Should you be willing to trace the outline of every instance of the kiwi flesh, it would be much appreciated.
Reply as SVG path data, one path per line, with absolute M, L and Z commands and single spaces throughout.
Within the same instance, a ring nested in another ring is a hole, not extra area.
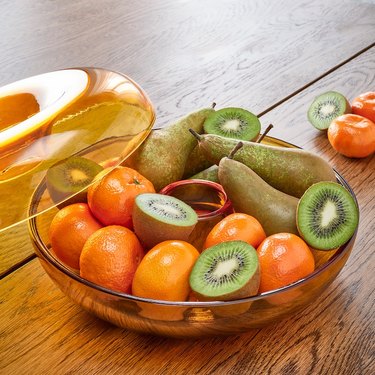
M 308 110 L 308 119 L 312 125 L 316 128 L 320 130 L 326 130 L 329 126 L 333 119 L 347 113 L 351 113 L 351 107 L 347 99 L 341 94 L 334 91 L 330 91 L 317 96 L 314 100 L 310 106 Z
M 98 173 L 102 171 L 103 167 L 91 160 L 80 156 L 72 156 L 55 164 L 48 169 L 46 173 L 46 185 L 51 198 L 55 203 L 59 203 L 70 197 L 64 204 L 65 205 L 80 202 L 87 202 L 87 193 L 85 189 L 94 179 Z
M 190 235 L 198 221 L 198 217 L 195 211 L 191 207 L 181 200 L 174 197 L 156 193 L 145 193 L 139 195 L 135 198 L 135 202 L 132 215 L 134 231 L 145 247 L 149 249 L 161 242 L 168 240 L 180 240 L 187 241 Z
M 221 109 L 210 114 L 205 121 L 203 127 L 206 134 L 214 134 L 229 138 L 251 141 L 256 139 L 260 133 L 261 128 L 261 124 L 257 116 L 250 112 L 241 108 L 230 107 Z
M 359 219 L 359 213 L 358 206 L 355 200 L 348 190 L 338 183 L 332 182 L 319 182 L 308 188 L 299 201 L 297 208 L 297 227 L 300 234 L 307 244 L 317 250 L 331 250 L 339 247 L 346 243 L 353 235 L 358 225 Z
M 228 241 L 213 246 L 202 252 L 193 267 L 189 280 L 192 290 L 199 300 L 207 301 L 211 300 L 222 301 L 227 301 L 242 298 L 250 297 L 258 292 L 260 280 L 259 263 L 256 251 L 252 246 L 243 241 Z

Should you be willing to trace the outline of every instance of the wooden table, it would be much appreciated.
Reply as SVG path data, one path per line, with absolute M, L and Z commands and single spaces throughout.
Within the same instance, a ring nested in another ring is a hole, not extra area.
M 157 108 L 157 125 L 165 125 L 191 111 L 215 101 L 219 107 L 232 106 L 244 107 L 259 115 L 264 129 L 271 121 L 275 126 L 271 134 L 323 156 L 347 179 L 357 195 L 361 215 L 359 233 L 351 257 L 339 276 L 317 301 L 301 312 L 275 325 L 238 336 L 187 341 L 140 335 L 115 327 L 84 312 L 61 293 L 44 272 L 29 243 L 26 229 L 20 231 L 21 245 L 7 248 L 0 244 L 0 374 L 9 374 L 337 374 L 375 374 L 374 341 L 374 291 L 373 282 L 375 235 L 375 156 L 357 160 L 341 157 L 330 147 L 325 133 L 317 131 L 306 120 L 306 110 L 315 96 L 330 89 L 341 92 L 351 100 L 360 93 L 375 90 L 375 4 L 371 1 L 245 1 L 205 1 L 141 0 L 134 2 L 77 0 L 73 2 L 40 0 L 0 1 L 0 85 L 43 72 L 74 66 L 99 66 L 126 73 L 143 86 Z

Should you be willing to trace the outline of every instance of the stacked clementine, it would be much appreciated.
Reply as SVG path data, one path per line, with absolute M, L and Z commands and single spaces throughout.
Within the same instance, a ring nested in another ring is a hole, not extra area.
M 234 240 L 243 240 L 256 248 L 266 237 L 264 229 L 257 219 L 249 215 L 241 213 L 233 213 L 226 217 L 217 224 L 214 227 L 207 236 L 204 246 L 206 248 L 213 246 L 219 243 Z
M 260 245 L 257 250 L 260 264 L 261 274 L 261 280 L 259 290 L 262 293 L 280 288 L 297 281 L 307 276 L 313 272 L 315 267 L 314 257 L 308 245 L 299 237 L 293 234 L 287 233 L 279 233 L 267 237 Z
M 88 188 L 88 193 L 87 197 L 89 207 L 96 218 L 105 225 L 121 225 L 132 229 L 132 222 L 131 218 L 135 197 L 142 193 L 154 193 L 155 191 L 153 184 L 133 169 L 125 167 L 116 167 L 110 172 L 105 170 L 98 175 L 95 183 Z M 105 177 L 101 178 L 102 174 Z
M 52 250 L 60 260 L 70 267 L 78 270 L 83 278 L 102 286 L 120 292 L 130 293 L 132 281 L 135 271 L 144 255 L 144 251 L 137 237 L 128 227 L 132 227 L 131 218 L 135 197 L 142 192 L 154 192 L 153 184 L 134 170 L 124 167 L 116 167 L 111 171 L 105 170 L 98 174 L 96 182 L 88 188 L 88 203 L 78 203 L 67 206 L 61 209 L 52 220 L 49 232 Z
M 98 230 L 88 238 L 82 250 L 80 258 L 80 275 L 84 278 L 94 283 L 119 292 L 130 293 L 134 274 L 144 254 L 143 249 L 136 235 L 129 229 L 121 226 L 111 225 Z
M 57 257 L 70 267 L 75 269 L 79 269 L 79 261 L 82 249 L 89 236 L 102 227 L 92 214 L 87 204 L 83 203 L 77 203 L 65 207 L 59 211 L 53 219 L 50 226 L 49 235 L 52 248 Z
M 199 253 L 195 247 L 188 243 L 183 241 L 164 241 L 154 247 L 145 255 L 135 273 L 133 283 L 132 290 L 134 295 L 141 297 L 160 300 L 177 301 L 184 301 L 188 298 L 190 291 L 189 280 L 189 276 L 193 266 L 199 255 Z

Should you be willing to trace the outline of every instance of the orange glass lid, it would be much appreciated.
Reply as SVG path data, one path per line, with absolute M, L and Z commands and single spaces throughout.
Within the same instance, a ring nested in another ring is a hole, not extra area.
M 4 86 L 0 88 L 0 232 L 29 218 L 30 200 L 36 188 L 42 183 L 46 183 L 48 196 L 37 214 L 83 193 L 92 181 L 93 177 L 105 168 L 115 166 L 124 161 L 144 140 L 151 130 L 155 117 L 154 110 L 150 101 L 142 89 L 128 77 L 119 73 L 97 68 L 77 68 L 52 72 L 32 77 Z

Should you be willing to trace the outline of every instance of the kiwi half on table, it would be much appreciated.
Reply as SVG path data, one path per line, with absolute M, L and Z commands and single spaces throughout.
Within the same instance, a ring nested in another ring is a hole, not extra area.
M 46 186 L 51 198 L 55 203 L 59 203 L 69 197 L 74 196 L 62 205 L 71 204 L 77 202 L 85 202 L 87 197 L 87 192 L 83 190 L 91 183 L 98 173 L 102 171 L 103 167 L 91 160 L 80 156 L 72 156 L 55 164 L 48 169 L 46 173 Z
M 195 295 L 201 300 L 207 301 L 212 300 L 221 301 L 225 301 L 249 297 L 256 294 L 259 288 L 260 278 L 258 257 L 255 249 L 250 245 L 243 241 L 229 241 L 218 244 L 207 249 L 201 253 L 194 266 L 190 275 L 190 285 Z
M 144 193 L 136 197 L 132 215 L 134 230 L 137 235 L 146 248 L 149 249 L 161 242 L 168 240 L 182 240 L 186 241 L 197 223 L 198 217 L 195 211 L 188 205 L 182 201 L 174 197 L 156 193 Z
M 351 107 L 347 99 L 341 94 L 337 92 L 333 91 L 329 91 L 316 97 L 310 106 L 308 110 L 308 119 L 312 125 L 316 128 L 320 130 L 324 130 L 328 128 L 333 119 L 346 113 L 351 113 Z
M 216 111 L 210 114 L 205 121 L 203 127 L 205 133 L 219 135 L 225 137 L 249 141 L 255 140 L 260 133 L 261 128 L 261 124 L 257 116 L 247 110 L 240 108 L 228 107 Z
M 312 247 L 319 250 L 331 250 L 339 247 L 347 242 L 353 235 L 358 225 L 359 219 L 359 210 L 354 198 L 342 185 L 334 182 L 319 182 L 308 188 L 300 200 L 297 207 L 297 228 L 302 238 Z

